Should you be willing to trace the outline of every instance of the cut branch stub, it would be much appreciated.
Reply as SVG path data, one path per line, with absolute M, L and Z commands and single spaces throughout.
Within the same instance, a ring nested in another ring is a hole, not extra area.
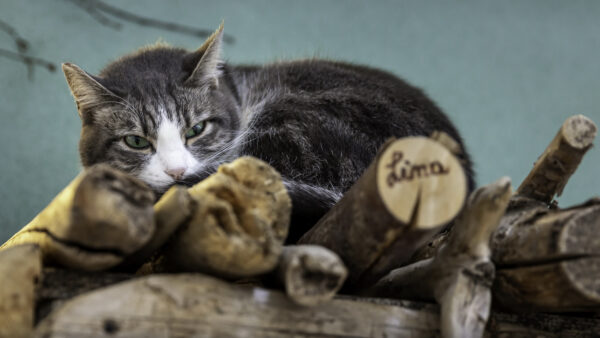
M 331 251 L 325 248 L 314 245 L 285 246 L 277 270 L 277 274 L 280 281 L 283 285 L 287 294 L 292 300 L 298 304 L 308 306 L 313 306 L 332 299 L 335 294 L 342 286 L 347 274 L 347 270 L 339 257 Z
M 126 174 L 105 165 L 96 165 L 86 170 L 77 177 L 43 210 L 29 223 L 4 244 L 1 249 L 25 243 L 38 244 L 41 250 L 44 263 L 53 264 L 84 270 L 102 270 L 119 264 L 125 257 L 142 247 L 151 237 L 154 231 L 153 206 L 154 197 L 153 192 L 142 182 Z
M 457 159 L 445 147 L 430 139 L 423 137 L 410 137 L 385 143 L 374 161 L 361 177 L 335 206 L 308 232 L 299 240 L 298 244 L 317 244 L 328 248 L 340 255 L 349 270 L 348 286 L 355 286 L 372 282 L 395 266 L 399 266 L 411 256 L 415 249 L 431 236 L 439 227 L 448 223 L 456 216 L 462 206 L 466 193 L 466 179 L 463 169 Z
M 279 259 L 288 230 L 291 208 L 291 202 L 280 176 L 276 170 L 263 161 L 250 157 L 242 157 L 229 164 L 222 165 L 217 172 L 188 190 L 193 201 L 194 208 L 190 217 L 164 249 L 162 258 L 157 261 L 155 268 L 159 271 L 202 271 L 228 278 L 246 277 L 268 272 L 274 269 Z
M 517 191 L 519 195 L 530 197 L 547 203 L 551 202 L 555 195 L 560 196 L 570 176 L 574 173 L 585 154 L 591 147 L 597 131 L 597 128 L 593 121 L 582 115 L 576 115 L 567 119 L 563 124 L 555 137 L 535 163 L 534 167 L 519 187 Z

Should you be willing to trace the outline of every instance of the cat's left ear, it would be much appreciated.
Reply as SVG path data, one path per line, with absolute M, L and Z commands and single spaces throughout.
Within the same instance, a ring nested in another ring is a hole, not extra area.
M 84 117 L 87 112 L 93 110 L 108 101 L 114 101 L 114 98 L 118 96 L 112 92 L 101 84 L 96 78 L 86 72 L 76 65 L 71 63 L 63 63 L 62 68 L 71 92 L 75 99 L 80 117 Z
M 218 82 L 219 78 L 222 74 L 221 63 L 221 52 L 224 23 L 222 22 L 218 29 L 205 41 L 199 49 L 193 52 L 188 55 L 188 60 L 195 63 L 194 68 L 191 75 L 185 80 L 184 84 L 186 85 L 199 87 L 209 85 L 214 86 L 218 86 Z

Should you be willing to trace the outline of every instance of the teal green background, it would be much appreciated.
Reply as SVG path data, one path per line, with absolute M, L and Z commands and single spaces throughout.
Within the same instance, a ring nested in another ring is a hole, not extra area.
M 566 118 L 574 114 L 585 114 L 600 124 L 600 1 L 482 1 L 478 0 L 460 1 L 234 1 L 153 0 L 149 1 L 106 1 L 111 4 L 139 15 L 214 30 L 224 18 L 225 32 L 235 37 L 235 43 L 224 46 L 224 57 L 231 62 L 260 63 L 292 58 L 321 57 L 362 63 L 389 70 L 422 88 L 448 113 L 463 134 L 475 162 L 479 184 L 485 184 L 507 174 L 517 186 Z M 80 170 L 77 149 L 80 121 L 62 73 L 35 67 L 30 80 L 25 64 L 0 56 L 0 188 L 0 243 L 33 218 Z M 28 55 L 43 58 L 57 65 L 67 61 L 76 63 L 89 72 L 96 73 L 110 61 L 137 48 L 161 39 L 175 45 L 195 49 L 203 42 L 201 38 L 141 26 L 114 18 L 123 25 L 120 31 L 101 24 L 82 9 L 65 0 L 0 0 L 0 20 L 10 24 L 31 43 Z M 592 148 L 558 200 L 563 207 L 599 194 L 598 170 L 600 159 L 597 149 Z M 17 51 L 11 37 L 0 30 L 0 49 Z

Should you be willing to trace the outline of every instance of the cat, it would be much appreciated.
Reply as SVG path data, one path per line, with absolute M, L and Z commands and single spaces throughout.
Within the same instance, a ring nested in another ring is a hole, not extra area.
M 436 130 L 445 131 L 463 147 L 462 160 L 471 191 L 474 185 L 472 164 L 461 137 L 446 115 L 420 90 L 385 71 L 343 62 L 313 59 L 275 63 L 263 66 L 229 65 L 221 60 L 223 29 L 223 24 L 197 50 L 192 52 L 160 44 L 144 48 L 111 63 L 96 76 L 90 75 L 74 64 L 63 63 L 63 71 L 77 106 L 82 125 L 79 149 L 83 167 L 103 162 L 143 180 L 159 195 L 175 184 L 194 184 L 206 177 L 220 165 L 243 155 L 255 156 L 269 163 L 281 173 L 293 203 L 292 219 L 288 243 L 293 243 L 339 200 L 345 191 L 357 180 L 373 159 L 380 145 L 388 138 L 430 134 Z

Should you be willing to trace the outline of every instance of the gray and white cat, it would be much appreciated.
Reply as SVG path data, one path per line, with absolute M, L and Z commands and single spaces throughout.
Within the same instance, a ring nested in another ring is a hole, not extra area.
M 418 89 L 384 71 L 340 62 L 317 60 L 282 62 L 264 66 L 234 66 L 224 63 L 220 57 L 223 25 L 197 50 L 193 52 L 161 45 L 145 48 L 111 63 L 97 76 L 90 75 L 75 65 L 64 63 L 63 69 L 82 121 L 80 156 L 84 167 L 103 162 L 140 178 L 160 194 L 173 184 L 193 184 L 209 175 L 222 163 L 243 155 L 256 156 L 271 164 L 282 174 L 293 202 L 292 223 L 288 242 L 293 242 L 322 216 L 359 177 L 373 159 L 379 146 L 388 138 L 415 135 L 429 135 L 435 130 L 445 131 L 463 145 L 461 138 L 455 128 L 439 108 Z M 471 189 L 474 185 L 471 163 L 465 151 L 463 160 Z

